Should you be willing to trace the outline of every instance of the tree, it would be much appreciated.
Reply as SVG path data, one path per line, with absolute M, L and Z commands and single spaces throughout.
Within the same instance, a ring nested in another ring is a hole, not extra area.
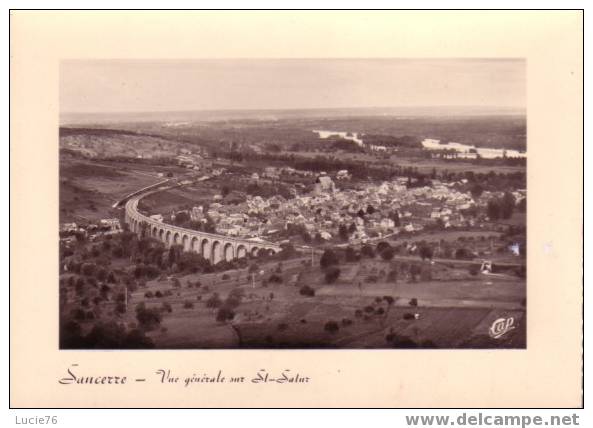
M 315 290 L 309 286 L 308 285 L 304 285 L 306 286 L 301 287 L 298 293 L 304 296 L 311 297 L 315 296 Z
M 482 186 L 478 183 L 475 183 L 470 190 L 470 192 L 473 198 L 479 198 L 483 192 L 484 190 Z
M 412 282 L 416 282 L 417 278 L 418 274 L 419 276 L 421 272 L 421 268 L 417 265 L 415 264 L 411 264 L 413 265 L 410 265 L 409 272 L 410 273 Z
M 432 260 L 433 254 L 433 249 L 431 248 L 427 245 L 423 245 L 420 247 L 419 254 L 422 260 L 427 260 L 425 259 Z
M 326 268 L 333 265 L 338 265 L 339 263 L 339 259 L 336 253 L 331 249 L 326 249 L 320 259 L 320 266 L 325 269 Z
M 366 213 L 370 215 L 374 214 L 375 210 L 376 211 L 374 207 L 373 206 L 369 204 L 367 207 L 366 212 Z
M 153 309 L 147 309 L 145 305 L 142 303 L 137 305 L 136 310 L 136 317 L 141 327 L 145 330 L 149 331 L 154 329 L 159 326 L 162 318 L 159 310 L 155 308 Z
M 394 255 L 395 255 L 395 251 L 393 247 L 390 246 L 381 252 L 381 256 L 384 260 L 388 261 L 392 259 L 393 259 Z
M 501 214 L 504 219 L 508 219 L 512 216 L 515 206 L 515 199 L 513 195 L 509 192 L 506 192 L 502 198 L 500 203 L 501 209 Z
M 340 238 L 344 241 L 348 241 L 349 237 L 349 232 L 347 227 L 343 224 L 342 223 L 339 227 L 339 234 Z
M 226 322 L 231 320 L 234 318 L 235 314 L 232 309 L 226 306 L 223 306 L 218 309 L 216 316 L 216 321 L 221 322 Z
M 314 239 L 315 243 L 320 244 L 322 244 L 324 241 L 320 233 L 318 231 L 315 235 Z
M 218 294 L 219 293 L 214 293 L 206 302 L 206 307 L 209 308 L 217 308 L 221 306 L 222 302 Z
M 281 248 L 280 257 L 285 260 L 296 255 L 296 249 L 295 249 L 293 244 L 289 243 L 285 243 L 287 244 L 281 244 L 280 246 Z
M 168 257 L 169 266 L 172 266 L 175 262 L 177 257 L 177 253 L 175 250 L 174 246 L 171 246 L 169 250 Z
M 249 267 L 248 269 L 248 273 L 252 274 L 257 272 L 259 271 L 259 267 L 258 264 L 254 263 L 252 263 Z
M 391 247 L 391 246 L 388 242 L 382 241 L 378 243 L 376 248 L 379 253 L 383 252 L 386 249 Z
M 391 218 L 394 222 L 395 227 L 399 227 L 401 225 L 399 213 L 398 211 L 394 211 L 390 216 Z
M 385 312 L 384 317 L 381 322 L 382 325 L 387 318 L 389 313 L 389 312 L 395 301 L 395 299 L 391 296 L 386 295 L 388 296 L 383 296 L 382 300 L 386 302 L 387 306 L 387 310 Z
M 182 211 L 175 214 L 175 224 L 178 225 L 182 225 L 189 222 L 190 221 L 190 217 L 188 213 L 184 211 Z
M 83 263 L 81 267 L 81 273 L 86 276 L 90 276 L 94 274 L 96 270 L 96 265 L 93 263 Z
M 397 283 L 398 275 L 398 270 L 397 266 L 393 266 L 392 270 L 389 272 L 388 276 L 388 280 L 394 283 Z
M 324 329 L 324 330 L 330 333 L 337 333 L 339 330 L 339 326 L 337 322 L 333 321 L 329 321 L 325 324 Z
M 330 266 L 326 271 L 325 276 L 325 280 L 327 284 L 331 284 L 335 282 L 339 277 L 341 272 L 339 268 L 334 266 Z
M 375 257 L 375 253 L 373 249 L 373 247 L 368 244 L 364 244 L 361 249 L 361 254 L 366 257 L 370 258 L 374 258 Z
M 500 219 L 501 217 L 501 208 L 499 203 L 497 200 L 491 199 L 493 200 L 488 201 L 487 208 L 487 213 L 490 220 L 496 221 Z
M 458 259 L 464 259 L 469 260 L 474 259 L 474 255 L 468 249 L 464 248 L 460 248 L 455 251 L 455 258 Z

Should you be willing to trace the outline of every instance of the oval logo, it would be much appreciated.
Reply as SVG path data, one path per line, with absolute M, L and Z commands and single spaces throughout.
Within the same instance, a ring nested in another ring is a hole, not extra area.
M 514 325 L 514 320 L 513 316 L 508 318 L 500 318 L 494 321 L 489 330 L 489 334 L 492 338 L 497 339 L 499 338 L 509 331 L 515 328 Z

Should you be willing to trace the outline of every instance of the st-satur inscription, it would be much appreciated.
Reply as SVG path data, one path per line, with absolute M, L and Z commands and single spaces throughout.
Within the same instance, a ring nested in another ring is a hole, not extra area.
M 206 372 L 188 370 L 187 372 L 165 368 L 157 368 L 145 377 L 131 376 L 124 373 L 98 373 L 90 369 L 84 369 L 76 363 L 67 368 L 63 377 L 59 378 L 58 383 L 64 385 L 126 385 L 138 383 L 146 383 L 164 385 L 178 385 L 182 387 L 190 387 L 194 385 L 225 384 L 306 384 L 312 381 L 308 375 L 289 369 L 274 371 L 263 368 L 253 372 L 237 373 L 226 372 L 220 368 L 210 373 Z

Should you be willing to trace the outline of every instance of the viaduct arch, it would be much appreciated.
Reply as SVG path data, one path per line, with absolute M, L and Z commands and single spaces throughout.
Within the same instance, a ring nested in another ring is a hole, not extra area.
M 150 236 L 162 242 L 168 247 L 175 245 L 182 245 L 185 251 L 195 252 L 210 260 L 213 265 L 224 260 L 229 261 L 245 257 L 249 255 L 254 256 L 260 251 L 266 251 L 275 253 L 281 250 L 279 245 L 259 239 L 245 239 L 207 233 L 184 228 L 159 222 L 144 215 L 138 211 L 138 203 L 142 196 L 136 196 L 128 200 L 125 206 L 125 220 L 131 231 L 139 235 Z

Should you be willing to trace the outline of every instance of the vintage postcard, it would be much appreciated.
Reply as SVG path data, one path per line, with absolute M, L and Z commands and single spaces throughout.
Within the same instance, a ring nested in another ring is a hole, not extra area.
M 574 407 L 581 406 L 582 231 L 582 17 L 579 12 L 333 12 L 186 12 L 14 12 L 11 18 L 11 158 L 12 168 L 11 391 L 12 406 L 107 407 Z M 476 20 L 492 32 L 471 33 Z M 215 39 L 219 25 L 232 29 L 223 37 Z

